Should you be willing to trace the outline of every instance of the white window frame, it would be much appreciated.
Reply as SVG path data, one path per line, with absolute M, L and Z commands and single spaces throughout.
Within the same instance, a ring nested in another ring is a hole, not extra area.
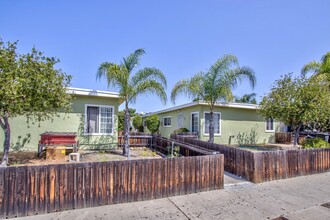
M 199 123 L 200 125 L 199 120 L 200 122 L 199 112 L 191 112 L 190 115 L 190 130 L 192 133 L 192 116 L 193 114 L 197 114 L 198 120 L 197 119 L 198 124 L 197 122 L 197 128 L 199 134 L 200 128 L 198 127 L 200 127 Z
M 172 116 L 166 116 L 164 117 L 163 118 L 163 127 L 172 127 Z M 165 125 L 165 119 L 169 119 L 170 117 L 170 123 L 171 121 L 170 125 Z
M 115 131 L 114 122 L 114 114 L 115 116 L 114 110 L 114 106 L 104 105 L 86 104 L 85 105 L 85 110 L 84 131 L 84 135 L 114 135 L 114 129 Z M 98 107 L 99 109 L 99 132 L 101 129 L 101 119 L 100 115 L 101 107 L 111 108 L 112 110 L 112 132 L 110 133 L 87 133 L 87 118 L 88 120 L 87 112 L 87 108 L 90 107 Z
M 221 126 L 221 112 L 213 112 L 213 114 L 219 114 L 219 133 L 214 133 L 214 136 L 221 136 L 221 129 L 222 131 Z M 211 113 L 208 111 L 204 111 L 204 116 L 203 131 L 203 135 L 205 136 L 209 136 L 209 133 L 205 133 L 205 124 L 206 120 L 205 117 L 206 119 L 205 114 L 207 113 Z
M 270 118 L 267 118 L 265 121 L 265 132 L 275 132 L 275 126 L 274 119 Z M 272 128 L 274 129 L 271 130 L 267 130 L 267 127 L 268 119 L 272 119 Z

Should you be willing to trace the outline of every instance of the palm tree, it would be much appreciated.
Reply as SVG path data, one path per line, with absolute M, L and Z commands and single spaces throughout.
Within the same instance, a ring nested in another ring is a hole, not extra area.
M 245 94 L 241 97 L 235 96 L 234 101 L 238 103 L 246 103 L 257 104 L 256 97 L 256 93 L 252 93 L 248 94 Z
M 256 78 L 254 72 L 251 68 L 247 67 L 239 67 L 238 60 L 235 56 L 231 55 L 225 55 L 214 63 L 207 72 L 200 72 L 196 74 L 189 79 L 178 81 L 172 90 L 171 95 L 171 100 L 174 105 L 176 99 L 179 94 L 183 94 L 187 95 L 191 99 L 198 98 L 208 103 L 210 110 L 209 138 L 209 142 L 214 143 L 214 125 L 213 112 L 216 102 L 232 100 L 233 98 L 232 90 L 244 79 L 248 79 L 253 89 L 256 83 Z
M 119 96 L 124 100 L 125 104 L 125 111 L 124 134 L 124 142 L 123 155 L 129 157 L 129 129 L 130 125 L 129 104 L 135 103 L 138 96 L 143 94 L 148 93 L 156 94 L 161 100 L 165 105 L 167 98 L 165 91 L 167 84 L 166 79 L 164 75 L 160 70 L 153 67 L 147 67 L 137 71 L 133 76 L 132 72 L 135 67 L 139 64 L 140 59 L 145 52 L 143 49 L 139 49 L 132 53 L 128 57 L 124 58 L 120 64 L 117 64 L 109 62 L 105 62 L 100 65 L 97 72 L 97 79 L 106 78 L 108 85 L 108 87 L 113 86 L 117 87 L 119 90 Z
M 303 66 L 302 71 L 301 69 L 302 74 L 306 74 L 309 72 L 313 72 L 313 73 L 312 77 L 316 77 L 322 79 L 324 79 L 330 82 L 330 52 L 328 52 L 322 57 L 320 62 L 314 61 L 312 61 L 307 64 Z

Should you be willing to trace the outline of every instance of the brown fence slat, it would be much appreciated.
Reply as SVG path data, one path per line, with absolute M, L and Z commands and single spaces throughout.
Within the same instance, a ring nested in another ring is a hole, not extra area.
M 163 159 L 161 161 L 161 168 L 162 166 L 161 172 L 161 176 L 162 192 L 162 197 L 165 198 L 163 197 L 168 197 L 168 187 L 167 183 L 168 185 L 167 178 L 168 180 L 167 176 L 169 171 L 168 172 L 168 168 L 167 161 L 169 160 Z
M 39 213 L 43 213 L 47 212 L 47 202 L 46 195 L 48 194 L 47 183 L 47 167 L 43 166 L 45 167 L 39 167 L 39 184 L 38 182 L 39 190 L 39 194 L 38 211 Z
M 113 193 L 114 188 L 113 186 L 114 184 L 113 178 L 114 180 L 113 172 L 114 174 L 113 169 L 114 169 L 113 167 L 114 163 L 112 162 L 106 162 L 107 166 L 107 186 L 109 191 L 108 196 L 108 204 L 113 204 L 114 196 L 114 191 Z
M 195 156 L 195 181 L 196 191 L 195 191 L 196 193 L 201 191 L 202 188 L 201 183 L 201 174 L 202 170 L 201 161 L 201 157 L 197 156 L 196 158 Z
M 66 181 L 67 185 L 66 192 L 66 210 L 70 210 L 74 208 L 74 187 L 73 187 L 75 182 L 74 169 L 73 170 L 74 166 L 71 164 L 67 166 L 67 172 Z
M 0 167 L 0 218 L 5 218 L 5 211 L 4 207 L 6 202 L 4 197 L 6 192 L 4 188 L 4 185 L 6 182 L 4 178 L 5 178 L 5 170 L 7 169 Z
M 184 166 L 184 158 L 178 158 L 178 195 L 183 195 L 184 193 L 184 177 L 185 173 Z

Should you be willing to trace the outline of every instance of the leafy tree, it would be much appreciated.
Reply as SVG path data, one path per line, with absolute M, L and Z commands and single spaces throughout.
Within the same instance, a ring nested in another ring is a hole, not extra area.
M 159 126 L 160 125 L 159 116 L 157 115 L 151 115 L 147 117 L 146 118 L 146 125 L 148 129 L 151 133 L 155 133 L 158 132 Z
M 125 104 L 125 109 L 124 138 L 124 142 L 123 155 L 129 156 L 129 129 L 130 125 L 129 104 L 135 103 L 138 96 L 147 93 L 156 94 L 160 98 L 163 103 L 166 103 L 167 97 L 165 90 L 167 84 L 166 79 L 164 75 L 159 69 L 147 67 L 137 71 L 133 76 L 132 72 L 134 68 L 138 65 L 142 56 L 146 52 L 142 49 L 138 49 L 133 53 L 131 53 L 128 57 L 124 58 L 120 64 L 117 64 L 109 62 L 105 62 L 100 65 L 97 72 L 97 78 L 100 79 L 105 76 L 109 87 L 112 86 L 117 87 L 119 90 L 120 97 L 124 100 Z
M 234 101 L 238 103 L 246 103 L 257 104 L 256 97 L 256 93 L 251 93 L 249 94 L 245 94 L 241 97 L 239 97 L 235 96 Z
M 17 48 L 17 42 L 11 43 L 12 42 L 5 43 L 0 39 L 0 125 L 4 132 L 4 149 L 1 166 L 6 166 L 8 161 L 8 156 L 10 145 L 11 132 L 9 119 L 19 116 L 26 116 L 28 123 L 39 122 L 43 120 L 51 119 L 56 116 L 59 109 L 69 112 L 70 106 L 70 95 L 66 93 L 66 87 L 69 86 L 71 76 L 67 75 L 60 70 L 55 68 L 54 65 L 60 61 L 56 59 L 45 56 L 34 47 L 30 53 L 24 54 L 18 54 L 16 50 Z
M 143 120 L 141 116 L 140 115 L 136 115 L 133 119 L 133 125 L 136 130 L 141 131 L 142 126 L 142 122 Z
M 330 52 L 328 52 L 322 57 L 320 62 L 316 61 L 312 61 L 304 66 L 301 71 L 304 75 L 308 73 L 308 72 L 312 72 L 313 73 L 312 78 L 314 77 L 327 80 L 329 83 L 330 81 Z
M 214 121 L 213 112 L 216 102 L 221 101 L 228 101 L 233 99 L 232 89 L 234 89 L 239 83 L 245 79 L 249 81 L 252 87 L 254 87 L 256 80 L 254 72 L 251 68 L 247 67 L 239 67 L 238 60 L 235 56 L 231 55 L 225 55 L 214 63 L 207 72 L 201 72 L 196 74 L 187 80 L 182 80 L 176 83 L 171 93 L 171 99 L 174 104 L 176 99 L 179 94 L 183 94 L 187 95 L 191 99 L 198 98 L 208 103 L 210 109 L 209 142 L 214 142 Z
M 269 94 L 263 98 L 260 104 L 260 114 L 267 118 L 271 117 L 286 124 L 291 126 L 294 131 L 295 136 L 294 141 L 294 145 L 297 145 L 300 130 L 303 124 L 317 124 L 320 126 L 324 126 L 328 124 L 328 118 L 330 114 L 330 98 L 328 94 L 328 85 L 323 82 L 308 79 L 305 75 L 293 77 L 291 73 L 283 76 L 275 82 Z
M 123 131 L 124 129 L 125 115 L 125 111 L 123 110 L 121 111 L 119 111 L 118 114 L 118 131 Z

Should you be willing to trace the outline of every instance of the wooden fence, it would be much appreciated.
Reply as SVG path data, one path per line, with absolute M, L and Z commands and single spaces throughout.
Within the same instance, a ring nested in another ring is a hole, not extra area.
M 275 135 L 275 143 L 284 144 L 292 144 L 293 138 L 293 133 L 291 132 L 276 132 Z
M 151 146 L 152 136 L 153 135 L 141 132 L 131 132 L 129 133 L 130 139 L 129 137 L 130 146 L 133 147 L 149 147 Z M 121 147 L 124 145 L 124 133 L 121 131 L 119 131 L 118 134 L 118 146 Z
M 286 150 L 263 152 L 254 152 L 254 166 L 256 171 L 258 171 L 254 173 L 254 182 L 261 182 L 282 179 L 305 175 L 320 173 L 330 171 L 330 148 L 324 149 L 314 149 L 292 150 Z
M 17 217 L 67 210 L 104 205 L 137 201 L 152 199 L 218 189 L 222 189 L 224 185 L 224 180 L 223 155 L 209 155 L 204 156 L 177 158 L 99 162 L 89 163 L 79 163 L 55 165 L 33 166 L 23 166 L 0 168 L 0 218 Z
M 306 175 L 330 171 L 330 148 L 322 149 L 289 150 L 270 151 L 262 152 L 254 152 L 238 148 L 217 144 L 207 142 L 188 138 L 183 138 L 177 135 L 173 135 L 170 137 L 184 143 L 188 143 L 199 146 L 204 148 L 218 151 L 222 154 L 224 154 L 224 170 L 242 177 L 251 182 L 257 183 L 274 180 L 289 178 L 304 175 Z

